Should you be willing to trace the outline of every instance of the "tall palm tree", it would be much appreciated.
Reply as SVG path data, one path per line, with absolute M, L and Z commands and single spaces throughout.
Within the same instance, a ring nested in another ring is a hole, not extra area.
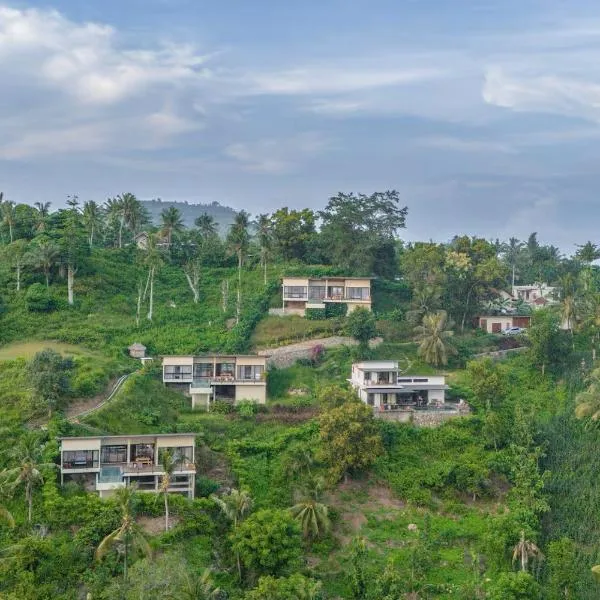
M 4 470 L 0 475 L 3 481 L 6 481 L 10 489 L 15 490 L 19 487 L 23 487 L 25 492 L 25 499 L 28 509 L 28 523 L 31 523 L 33 510 L 33 499 L 35 488 L 43 482 L 42 470 L 56 467 L 55 463 L 43 463 L 42 448 L 38 436 L 32 434 L 28 434 L 22 438 L 19 444 L 14 448 L 10 454 L 12 461 L 18 466 Z
M 163 495 L 165 514 L 165 531 L 169 531 L 169 506 L 168 495 L 172 480 L 174 471 L 177 463 L 172 452 L 167 450 L 162 454 L 161 461 L 161 465 L 164 473 L 161 477 L 159 485 L 159 492 Z
M 269 216 L 266 214 L 259 214 L 257 221 L 257 235 L 260 248 L 260 257 L 261 265 L 263 268 L 264 282 L 265 286 L 267 282 L 267 261 L 270 251 L 272 242 L 271 223 Z
M 543 560 L 543 555 L 541 551 L 534 542 L 525 539 L 525 533 L 522 529 L 521 531 L 519 540 L 513 549 L 513 558 L 512 556 L 513 565 L 518 559 L 520 564 L 520 570 L 524 572 L 528 570 L 528 564 L 530 559 L 539 560 Z
M 124 219 L 122 207 L 122 203 L 120 197 L 116 197 L 114 198 L 108 198 L 104 205 L 104 211 L 107 217 L 109 224 L 114 227 L 118 223 L 118 232 L 115 242 L 120 249 L 122 246 L 122 233 L 124 225 Z
M 199 231 L 201 236 L 204 241 L 213 236 L 217 234 L 217 224 L 215 220 L 212 216 L 207 213 L 203 213 L 203 214 L 196 218 L 194 222 Z
M 141 203 L 133 193 L 125 193 L 117 198 L 119 198 L 121 205 L 121 209 L 124 223 L 132 233 L 135 236 L 146 219 L 146 213 Z
M 227 519 L 232 522 L 234 531 L 237 529 L 238 525 L 251 510 L 252 506 L 252 498 L 246 490 L 242 490 L 232 489 L 229 494 L 221 497 L 213 495 L 211 497 L 223 513 Z M 241 569 L 241 565 L 239 553 L 236 553 L 236 559 L 238 574 L 240 581 L 242 576 Z
M 600 248 L 595 244 L 589 241 L 582 245 L 578 245 L 578 249 L 575 255 L 580 261 L 589 266 L 596 260 L 600 259 Z
M 95 233 L 101 229 L 104 222 L 104 217 L 102 208 L 95 201 L 88 201 L 84 203 L 82 220 L 89 237 L 88 237 L 90 248 L 94 247 L 93 246 Z
M 154 277 L 156 272 L 164 262 L 162 255 L 157 246 L 155 235 L 150 235 L 148 239 L 148 246 L 145 255 L 145 263 L 148 267 L 149 300 L 149 309 L 147 315 L 147 319 L 151 321 L 153 317 L 154 287 Z
M 57 264 L 60 254 L 60 248 L 53 242 L 49 240 L 44 240 L 37 244 L 32 250 L 30 254 L 30 260 L 32 265 L 35 269 L 43 272 L 45 277 L 46 285 L 49 288 L 49 283 L 50 273 L 53 267 Z
M 299 494 L 298 502 L 290 509 L 292 516 L 299 521 L 305 538 L 312 539 L 319 537 L 330 530 L 331 524 L 329 518 L 327 506 L 320 501 L 324 487 L 324 482 L 322 478 L 316 477 L 309 480 Z
M 115 493 L 115 497 L 121 511 L 121 523 L 119 527 L 105 537 L 98 546 L 95 553 L 95 560 L 100 561 L 113 547 L 117 546 L 122 550 L 124 563 L 124 580 L 127 581 L 128 573 L 128 560 L 130 550 L 136 549 L 146 556 L 151 556 L 151 549 L 141 529 L 135 521 L 135 511 L 136 489 L 135 484 L 124 488 L 117 489 Z
M 239 323 L 241 308 L 241 275 L 244 258 L 248 248 L 249 242 L 249 235 L 248 231 L 249 221 L 249 215 L 246 211 L 242 210 L 236 216 L 228 234 L 227 240 L 230 250 L 235 253 L 238 259 L 238 279 L 237 294 L 236 317 L 236 323 Z
M 161 212 L 161 234 L 166 237 L 167 242 L 170 247 L 172 240 L 173 233 L 180 233 L 184 228 L 183 220 L 180 212 L 176 207 L 172 206 L 165 209 Z
M 37 232 L 41 232 L 45 230 L 46 226 L 47 220 L 50 214 L 50 210 L 51 202 L 36 202 L 34 205 L 37 210 L 35 227 Z
M 1 222 L 8 227 L 9 231 L 9 238 L 11 243 L 14 241 L 13 232 L 16 222 L 17 217 L 16 212 L 16 204 L 11 201 L 3 201 L 0 197 L 0 215 L 2 220 Z
M 450 341 L 453 334 L 452 330 L 448 328 L 447 315 L 446 311 L 440 311 L 424 315 L 421 325 L 415 328 L 416 340 L 420 342 L 418 350 L 418 356 L 424 359 L 428 363 L 434 366 L 439 366 L 446 365 L 448 361 L 448 355 L 456 352 Z
M 177 589 L 173 597 L 179 600 L 217 600 L 224 597 L 223 592 L 220 588 L 216 587 L 212 575 L 211 570 L 207 568 L 199 575 L 192 574 L 189 570 L 186 570 L 183 579 L 182 586 Z
M 568 295 L 563 298 L 561 305 L 561 317 L 563 324 L 569 332 L 573 333 L 577 315 L 576 303 L 575 299 L 572 295 Z

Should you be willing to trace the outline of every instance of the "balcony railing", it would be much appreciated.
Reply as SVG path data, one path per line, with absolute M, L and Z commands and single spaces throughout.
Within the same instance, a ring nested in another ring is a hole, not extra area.
M 122 466 L 123 473 L 131 475 L 132 474 L 157 474 L 159 475 L 164 473 L 163 465 L 147 464 L 135 462 L 133 463 L 128 463 Z M 195 464 L 186 461 L 181 463 L 177 463 L 174 468 L 174 472 L 192 471 L 195 472 L 196 470 Z
M 191 381 L 193 377 L 191 373 L 165 373 L 164 371 L 163 376 L 164 381 L 182 381 L 187 382 Z
M 91 469 L 95 469 L 99 468 L 99 460 L 90 460 L 88 461 L 84 460 L 80 461 L 74 460 L 69 461 L 63 461 L 62 466 L 63 470 Z

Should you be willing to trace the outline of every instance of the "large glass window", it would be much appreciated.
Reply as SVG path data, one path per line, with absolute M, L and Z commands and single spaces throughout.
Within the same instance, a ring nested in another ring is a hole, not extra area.
M 216 377 L 222 377 L 233 378 L 235 374 L 235 363 L 229 362 L 223 363 L 217 363 L 216 368 Z
M 63 451 L 62 456 L 62 465 L 63 469 L 99 468 L 98 457 L 98 450 L 78 450 L 76 451 Z
M 111 445 L 109 446 L 103 446 L 101 450 L 101 461 L 103 464 L 114 463 L 127 463 L 127 445 Z
M 344 298 L 344 287 L 342 286 L 330 286 L 328 290 L 328 296 L 330 299 L 337 300 L 335 299 L 340 300 Z
M 307 286 L 284 286 L 284 297 L 291 299 L 307 299 Z
M 367 287 L 350 287 L 346 289 L 346 298 L 350 300 L 369 300 L 370 296 L 370 289 Z
M 243 380 L 248 380 L 257 381 L 261 380 L 264 369 L 263 365 L 242 365 L 238 367 L 238 379 Z
M 308 287 L 308 298 L 311 300 L 323 300 L 326 296 L 326 286 L 312 286 L 312 285 Z
M 188 380 L 192 378 L 192 365 L 168 365 L 164 367 L 164 379 L 167 380 L 177 381 L 178 380 Z
M 209 378 L 213 376 L 213 363 L 196 363 L 194 366 L 194 378 Z
M 164 454 L 167 450 L 172 454 L 173 459 L 176 464 L 187 463 L 191 463 L 193 460 L 193 447 L 189 446 L 187 447 L 177 447 L 163 448 L 159 449 L 159 462 L 161 462 Z

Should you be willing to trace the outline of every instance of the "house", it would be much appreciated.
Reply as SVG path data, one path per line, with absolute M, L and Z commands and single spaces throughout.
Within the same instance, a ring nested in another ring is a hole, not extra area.
M 192 397 L 192 408 L 201 407 L 209 409 L 210 403 L 219 400 L 230 402 L 236 404 L 244 400 L 252 401 L 261 404 L 266 404 L 266 356 L 250 355 L 242 356 L 209 355 L 205 356 L 166 356 L 162 358 L 163 370 L 163 384 L 180 389 Z
M 134 236 L 134 241 L 138 249 L 143 250 L 148 250 L 150 237 L 152 234 L 143 230 Z M 156 244 L 157 247 L 168 247 L 169 245 L 168 241 L 166 237 L 160 237 L 157 233 Z
M 145 358 L 146 347 L 142 344 L 136 342 L 128 347 L 129 355 L 134 358 L 143 359 Z
M 195 433 L 175 433 L 171 434 L 126 435 L 87 437 L 70 437 L 60 438 L 60 465 L 61 485 L 68 481 L 78 481 L 84 484 L 87 490 L 98 492 L 101 498 L 110 496 L 115 490 L 136 483 L 139 490 L 154 493 L 158 492 L 165 471 L 161 464 L 164 452 L 170 451 L 175 461 L 175 465 L 168 492 L 186 495 L 189 499 L 194 497 L 195 481 Z
M 501 314 L 495 315 L 489 314 L 487 315 L 482 315 L 478 317 L 478 327 L 489 333 L 500 333 L 504 330 L 512 327 L 529 328 L 531 320 L 531 315 Z
M 557 289 L 546 284 L 533 284 L 529 285 L 512 286 L 512 295 L 515 300 L 520 300 L 535 308 L 540 308 L 550 304 L 556 304 Z
M 381 361 L 366 361 L 353 364 L 351 377 L 349 381 L 363 402 L 373 407 L 375 411 L 405 411 L 413 408 L 438 407 L 445 403 L 445 392 L 448 388 L 444 376 L 405 375 L 401 373 L 398 362 L 393 360 L 383 360 Z
M 371 310 L 371 278 L 337 277 L 309 278 L 305 277 L 284 277 L 282 283 L 283 313 L 304 315 L 307 309 L 326 309 L 327 304 L 334 303 L 342 303 L 346 305 L 348 314 L 360 306 Z

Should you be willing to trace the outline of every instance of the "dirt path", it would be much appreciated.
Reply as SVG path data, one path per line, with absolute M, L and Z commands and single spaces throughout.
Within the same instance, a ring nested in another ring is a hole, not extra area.
M 81 418 L 86 416 L 100 409 L 113 399 L 120 389 L 125 381 L 132 373 L 123 375 L 114 382 L 107 397 L 99 402 L 97 397 L 83 403 L 77 403 L 70 406 L 66 412 L 67 420 L 70 422 L 76 422 Z
M 342 336 L 333 336 L 331 337 L 313 339 L 274 348 L 268 349 L 263 349 L 256 352 L 260 355 L 269 357 L 268 362 L 269 366 L 274 366 L 278 368 L 284 368 L 290 366 L 299 359 L 305 358 L 309 358 L 312 348 L 319 345 L 328 348 L 344 345 L 354 346 L 358 344 L 353 338 Z M 382 338 L 376 338 L 370 341 L 370 347 L 375 347 L 383 341 Z

